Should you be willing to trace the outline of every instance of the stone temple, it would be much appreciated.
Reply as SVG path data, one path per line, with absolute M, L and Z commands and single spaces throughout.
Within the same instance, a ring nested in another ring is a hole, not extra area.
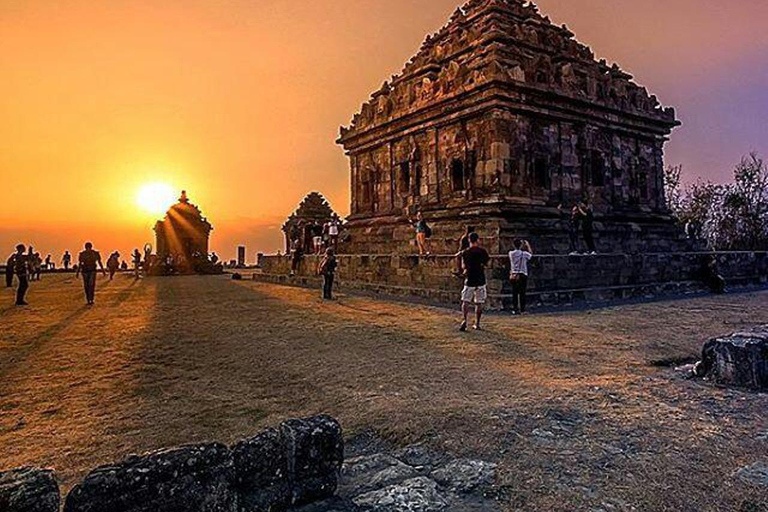
M 448 304 L 456 304 L 462 283 L 452 275 L 459 238 L 468 225 L 475 227 L 492 256 L 487 273 L 490 308 L 506 308 L 511 304 L 508 251 L 517 237 L 530 239 L 537 254 L 530 264 L 529 303 L 536 305 L 558 305 L 706 291 L 704 281 L 713 261 L 730 286 L 768 284 L 768 253 L 709 253 L 696 241 L 687 240 L 665 204 L 663 146 L 679 124 L 673 109 L 661 107 L 658 100 L 617 66 L 595 58 L 593 51 L 576 41 L 567 27 L 554 25 L 534 4 L 520 0 L 471 0 L 455 12 L 445 27 L 428 38 L 400 74 L 385 82 L 342 131 L 338 140 L 350 159 L 351 206 L 340 248 L 337 282 L 341 289 Z M 586 199 L 594 205 L 597 256 L 569 256 L 568 217 L 559 213 Z M 319 286 L 316 257 L 307 255 L 293 274 L 289 257 L 263 256 L 255 279 L 278 283 Z M 410 220 L 420 210 L 433 229 L 430 258 L 419 257 Z
M 190 273 L 196 270 L 196 260 L 207 260 L 210 234 L 213 228 L 196 205 L 190 202 L 184 190 L 177 204 L 170 207 L 164 219 L 155 224 L 156 242 L 156 253 L 160 261 L 164 261 L 170 256 L 181 273 Z
M 568 208 L 586 198 L 594 204 L 598 245 L 601 252 L 645 252 L 685 250 L 685 244 L 664 200 L 663 151 L 671 131 L 680 124 L 673 108 L 667 108 L 615 64 L 600 60 L 564 26 L 556 26 L 531 3 L 520 0 L 471 0 L 454 13 L 448 24 L 426 40 L 401 73 L 383 84 L 342 132 L 338 141 L 349 156 L 351 175 L 350 241 L 345 247 L 346 252 L 379 254 L 406 251 L 413 235 L 408 219 L 421 210 L 434 229 L 433 252 L 454 253 L 458 237 L 468 223 L 476 227 L 491 253 L 505 253 L 515 237 L 531 238 L 539 253 L 567 253 L 567 236 L 556 206 Z

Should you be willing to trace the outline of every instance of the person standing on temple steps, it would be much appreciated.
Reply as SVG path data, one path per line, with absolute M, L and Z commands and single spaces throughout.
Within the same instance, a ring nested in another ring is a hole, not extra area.
M 528 278 L 528 262 L 533 258 L 533 251 L 530 244 L 527 240 L 516 239 L 514 242 L 515 249 L 509 253 L 510 265 L 510 280 L 512 284 L 512 309 L 513 314 L 524 314 L 526 307 L 526 297 Z
M 587 200 L 579 204 L 578 208 L 583 220 L 582 221 L 582 230 L 585 243 L 589 254 L 593 255 L 597 255 L 596 246 L 594 240 L 594 226 L 593 228 L 594 218 L 593 207 Z
M 487 300 L 487 284 L 485 270 L 490 261 L 490 257 L 487 251 L 480 246 L 478 233 L 471 233 L 469 236 L 470 248 L 462 252 L 462 260 L 465 273 L 465 285 L 461 294 L 463 321 L 459 329 L 462 333 L 467 330 L 469 313 L 473 303 L 475 306 L 475 320 L 474 329 L 479 330 L 484 305 Z
M 333 300 L 332 291 L 335 274 L 336 269 L 338 265 L 334 249 L 330 247 L 326 249 L 325 255 L 318 265 L 318 274 L 323 277 L 323 294 L 322 296 L 323 300 Z
M 580 255 L 578 245 L 579 233 L 583 217 L 578 206 L 575 204 L 569 213 L 563 209 L 563 205 L 561 203 L 558 208 L 561 218 L 567 229 L 569 238 L 569 256 Z
M 412 221 L 416 232 L 416 239 L 420 256 L 430 256 L 429 239 L 432 235 L 432 231 L 423 216 L 422 212 L 418 212 L 415 221 Z
M 95 300 L 96 278 L 97 266 L 101 268 L 102 274 L 107 275 L 99 252 L 94 250 L 91 242 L 85 243 L 85 250 L 79 254 L 78 263 L 78 267 L 76 273 L 76 279 L 82 273 L 86 299 L 88 305 L 93 305 Z

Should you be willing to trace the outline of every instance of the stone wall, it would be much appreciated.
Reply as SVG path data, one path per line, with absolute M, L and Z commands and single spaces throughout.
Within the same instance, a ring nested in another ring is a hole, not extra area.
M 692 252 L 685 253 L 605 254 L 590 256 L 541 255 L 534 257 L 530 265 L 529 300 L 532 305 L 553 305 L 581 302 L 607 301 L 705 290 L 702 280 L 704 267 L 713 255 L 717 258 L 719 270 L 731 286 L 768 285 L 768 252 L 724 252 L 718 253 Z M 451 275 L 457 265 L 453 256 L 436 256 L 425 258 L 408 255 L 340 255 L 337 282 L 342 290 L 368 292 L 402 298 L 421 299 L 444 304 L 455 304 L 463 281 Z M 314 255 L 305 257 L 296 276 L 290 277 L 290 261 L 289 257 L 265 256 L 259 260 L 261 271 L 253 276 L 257 280 L 302 286 L 319 286 L 319 279 L 314 273 L 318 260 Z M 488 271 L 490 307 L 501 310 L 512 299 L 508 280 L 509 264 L 507 256 L 494 256 Z
M 215 442 L 187 446 L 130 457 L 118 463 L 96 468 L 71 490 L 65 500 L 63 512 L 277 512 L 334 496 L 343 461 L 343 441 L 341 427 L 337 421 L 327 416 L 318 416 L 313 418 L 283 422 L 278 428 L 269 429 L 252 438 L 243 440 L 230 447 Z M 59 512 L 59 489 L 52 471 L 24 468 L 0 473 L 0 509 L 4 512 Z

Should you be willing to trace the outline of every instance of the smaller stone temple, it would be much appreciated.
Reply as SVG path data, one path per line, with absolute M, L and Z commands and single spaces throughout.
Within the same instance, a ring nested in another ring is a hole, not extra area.
M 339 215 L 335 213 L 325 198 L 319 192 L 310 192 L 300 204 L 296 211 L 289 216 L 282 228 L 285 238 L 285 243 L 286 253 L 290 252 L 292 240 L 301 240 L 303 245 L 311 244 L 312 237 L 322 235 L 322 229 L 324 224 L 333 220 L 340 221 Z M 305 247 L 305 251 L 309 252 L 309 247 Z
M 171 261 L 177 273 L 195 273 L 196 261 L 207 261 L 210 233 L 213 228 L 197 206 L 190 202 L 185 191 L 182 192 L 177 204 L 170 207 L 164 219 L 157 222 L 154 229 L 156 234 L 156 251 L 159 262 Z

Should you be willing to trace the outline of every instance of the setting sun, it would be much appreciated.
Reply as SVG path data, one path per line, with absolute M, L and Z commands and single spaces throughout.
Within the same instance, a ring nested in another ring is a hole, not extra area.
M 167 184 L 163 183 L 151 183 L 143 186 L 138 190 L 136 201 L 138 206 L 147 213 L 155 215 L 163 215 L 167 210 L 176 200 L 177 193 L 174 188 Z

